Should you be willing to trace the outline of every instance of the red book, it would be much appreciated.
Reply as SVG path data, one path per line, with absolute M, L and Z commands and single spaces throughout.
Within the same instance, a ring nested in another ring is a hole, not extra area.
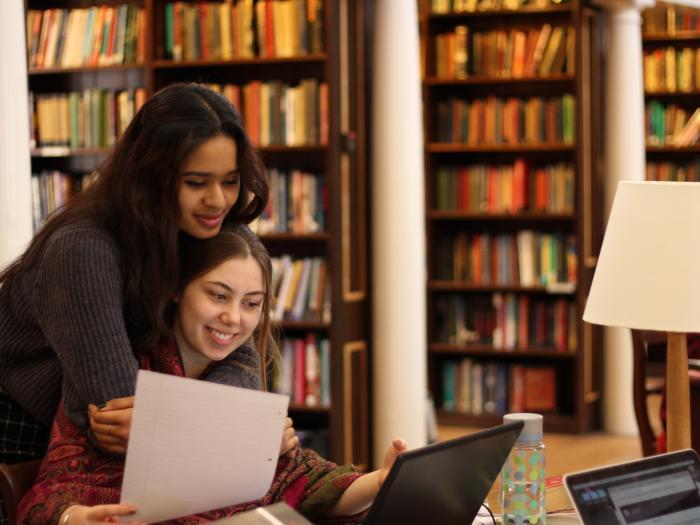
M 276 57 L 275 34 L 274 27 L 273 6 L 271 0 L 265 0 L 265 16 L 266 22 L 265 37 L 266 41 L 265 43 L 267 50 L 267 57 Z
M 528 366 L 524 368 L 524 410 L 535 412 L 551 412 L 556 410 L 556 372 L 553 366 Z
M 529 297 L 524 295 L 519 296 L 518 311 L 518 347 L 523 349 L 529 347 L 529 340 L 530 336 L 529 331 Z
M 198 7 L 199 15 L 198 24 L 199 22 L 200 58 L 204 60 L 208 60 L 210 55 L 209 44 L 209 34 L 207 21 L 208 11 L 207 3 L 201 2 Z
M 511 212 L 516 213 L 521 212 L 527 208 L 527 162 L 523 159 L 516 159 L 513 168 L 513 197 L 512 202 L 513 206 Z
M 112 64 L 114 53 L 114 49 L 116 41 L 117 26 L 118 22 L 119 14 L 118 10 L 115 8 L 110 8 L 111 13 L 108 37 L 108 42 L 104 60 L 106 65 Z
M 459 202 L 459 209 L 465 211 L 469 209 L 469 201 L 470 197 L 469 192 L 469 168 L 465 167 L 458 168 L 459 191 L 460 189 Z
M 328 100 L 328 85 L 326 82 L 322 82 L 319 86 L 319 115 L 320 127 L 319 125 L 320 144 L 324 145 L 328 144 L 329 133 Z
M 548 177 L 545 169 L 537 169 L 535 176 L 535 210 L 540 211 L 546 211 L 548 207 L 548 196 L 549 192 L 548 185 Z

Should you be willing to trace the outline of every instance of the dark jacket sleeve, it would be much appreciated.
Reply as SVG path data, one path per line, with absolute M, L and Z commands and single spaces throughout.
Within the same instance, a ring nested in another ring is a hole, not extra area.
M 260 357 L 251 339 L 220 362 L 214 363 L 206 370 L 202 378 L 207 381 L 256 390 L 261 390 L 262 386 L 260 368 Z

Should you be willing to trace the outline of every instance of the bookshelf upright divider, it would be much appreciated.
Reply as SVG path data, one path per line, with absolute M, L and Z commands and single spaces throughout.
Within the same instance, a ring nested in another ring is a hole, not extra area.
M 342 0 L 216 0 L 207 2 L 152 0 L 27 0 L 27 49 L 32 127 L 32 166 L 35 227 L 39 228 L 47 216 L 87 183 L 139 106 L 154 92 L 176 81 L 202 81 L 221 91 L 240 110 L 252 140 L 264 159 L 271 181 L 271 201 L 263 216 L 253 225 L 275 260 L 276 303 L 272 306 L 281 329 L 282 364 L 295 370 L 282 372 L 277 388 L 290 395 L 290 414 L 303 441 L 336 462 L 370 466 L 369 357 L 367 188 L 365 75 L 370 2 Z
M 425 2 L 421 16 L 426 176 L 426 229 L 428 237 L 428 342 L 429 384 L 438 408 L 439 424 L 496 425 L 505 412 L 543 412 L 548 431 L 578 432 L 595 427 L 599 390 L 599 332 L 580 320 L 594 264 L 586 255 L 600 238 L 600 211 L 589 197 L 599 187 L 600 117 L 591 113 L 600 103 L 591 81 L 599 73 L 600 25 L 598 12 L 583 2 Z

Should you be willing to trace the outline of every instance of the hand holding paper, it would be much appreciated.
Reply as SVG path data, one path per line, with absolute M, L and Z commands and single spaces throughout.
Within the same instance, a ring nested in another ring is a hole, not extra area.
M 121 502 L 135 505 L 139 510 L 131 518 L 151 523 L 259 499 L 268 491 L 274 477 L 289 397 L 269 393 L 227 386 L 140 370 L 137 382 L 136 398 L 125 468 Z

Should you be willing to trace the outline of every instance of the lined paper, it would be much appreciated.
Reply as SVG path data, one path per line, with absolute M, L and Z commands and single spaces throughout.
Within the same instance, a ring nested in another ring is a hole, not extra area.
M 121 502 L 137 505 L 139 511 L 128 520 L 140 520 L 152 523 L 258 499 L 267 492 L 272 482 L 278 458 L 284 422 L 289 400 L 287 396 L 233 387 L 141 370 L 138 375 L 135 401 L 122 489 Z

